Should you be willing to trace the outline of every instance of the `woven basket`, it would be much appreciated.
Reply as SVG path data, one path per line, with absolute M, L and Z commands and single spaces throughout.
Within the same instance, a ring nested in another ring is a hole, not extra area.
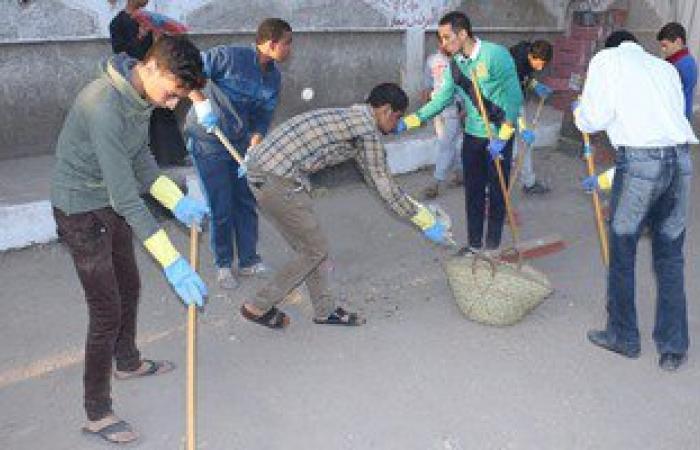
M 482 255 L 477 256 L 470 255 L 466 256 L 456 256 L 445 261 L 444 266 L 456 303 L 465 315 L 471 320 L 488 325 L 503 326 L 515 324 L 553 292 L 551 285 L 545 275 L 529 266 L 523 264 L 519 269 L 517 264 L 500 262 Z

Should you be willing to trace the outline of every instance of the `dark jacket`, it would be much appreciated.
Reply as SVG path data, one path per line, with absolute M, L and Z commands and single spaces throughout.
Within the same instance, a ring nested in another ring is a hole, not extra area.
M 125 52 L 134 59 L 142 60 L 153 43 L 153 36 L 150 31 L 143 39 L 138 39 L 138 34 L 139 26 L 137 21 L 130 16 L 127 12 L 123 10 L 114 17 L 109 26 L 112 48 L 114 53 L 118 53 Z
M 515 63 L 517 73 L 519 81 L 524 90 L 525 88 L 533 77 L 534 70 L 529 63 L 528 58 L 528 54 L 530 49 L 531 43 L 527 41 L 521 41 L 521 42 L 513 46 L 509 49 L 511 55 Z

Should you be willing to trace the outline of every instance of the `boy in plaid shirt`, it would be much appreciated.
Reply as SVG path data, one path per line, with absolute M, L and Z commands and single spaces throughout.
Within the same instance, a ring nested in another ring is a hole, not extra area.
M 318 324 L 361 325 L 366 321 L 355 313 L 336 307 L 328 287 L 325 271 L 319 268 L 328 256 L 327 240 L 313 211 L 310 197 L 308 175 L 353 158 L 360 168 L 366 181 L 397 215 L 408 218 L 422 230 L 427 238 L 438 243 L 444 243 L 448 238 L 447 226 L 427 209 L 406 195 L 393 180 L 387 167 L 385 150 L 380 135 L 392 133 L 408 105 L 408 99 L 404 91 L 394 83 L 383 83 L 372 90 L 366 103 L 349 107 L 312 110 L 289 119 L 272 132 L 258 145 L 249 149 L 247 160 L 248 181 L 261 212 L 268 217 L 297 253 L 297 257 L 282 267 L 267 284 L 256 293 L 253 299 L 241 305 L 241 314 L 253 322 L 273 328 L 282 328 L 289 323 L 289 317 L 275 307 L 295 288 L 304 282 L 308 287 L 314 310 L 314 322 Z

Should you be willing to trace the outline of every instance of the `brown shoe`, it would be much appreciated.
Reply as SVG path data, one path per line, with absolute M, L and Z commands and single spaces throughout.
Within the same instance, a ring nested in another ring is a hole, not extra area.
M 450 180 L 450 182 L 451 186 L 455 187 L 462 186 L 464 185 L 464 181 L 463 174 L 461 171 L 455 171 L 453 175 Z
M 440 190 L 440 184 L 437 182 L 433 182 L 432 184 L 426 187 L 423 191 L 423 197 L 426 199 L 434 199 L 439 196 Z

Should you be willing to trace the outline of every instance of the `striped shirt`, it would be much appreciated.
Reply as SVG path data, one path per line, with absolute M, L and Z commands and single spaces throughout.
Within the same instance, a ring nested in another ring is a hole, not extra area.
M 299 181 L 308 186 L 308 175 L 324 168 L 336 165 L 353 158 L 361 170 L 366 181 L 388 205 L 390 209 L 402 217 L 410 217 L 416 214 L 416 209 L 411 200 L 394 181 L 389 172 L 386 160 L 386 154 L 370 105 L 365 104 L 342 108 L 316 109 L 293 117 L 278 126 L 258 145 L 250 148 L 248 154 L 249 178 L 254 179 L 256 170 Z

